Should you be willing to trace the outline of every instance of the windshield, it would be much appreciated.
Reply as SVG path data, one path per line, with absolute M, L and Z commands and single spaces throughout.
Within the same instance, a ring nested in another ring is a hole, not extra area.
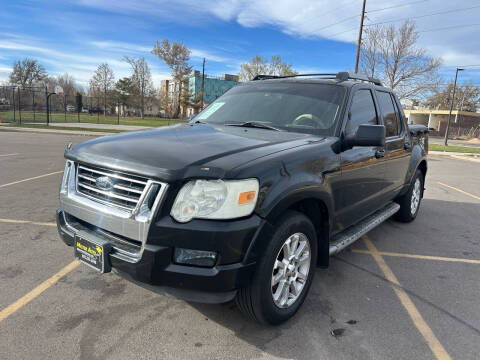
M 324 135 L 332 135 L 336 120 L 339 115 L 345 92 L 343 87 L 332 84 L 284 83 L 264 83 L 241 85 L 233 88 L 210 105 L 195 117 L 195 121 L 217 124 L 232 125 L 264 125 L 287 131 L 309 133 Z

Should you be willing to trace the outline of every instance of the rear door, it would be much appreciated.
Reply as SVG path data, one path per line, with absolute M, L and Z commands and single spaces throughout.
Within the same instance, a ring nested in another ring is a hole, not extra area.
M 404 184 L 410 161 L 411 151 L 407 129 L 403 120 L 397 104 L 392 94 L 386 91 L 376 90 L 377 102 L 386 128 L 385 161 L 385 168 L 386 192 L 387 200 L 393 199 L 401 189 Z
M 337 207 L 337 217 L 342 226 L 346 227 L 357 222 L 382 206 L 381 196 L 385 186 L 384 181 L 383 159 L 378 156 L 382 149 L 378 147 L 365 147 L 361 146 L 346 150 L 341 153 L 341 178 L 338 188 L 339 191 Z M 353 94 L 348 114 L 348 119 L 344 131 L 344 136 L 353 135 L 361 124 L 369 124 L 374 125 L 379 124 L 379 115 L 374 100 L 372 90 L 368 87 L 363 88 L 359 87 Z

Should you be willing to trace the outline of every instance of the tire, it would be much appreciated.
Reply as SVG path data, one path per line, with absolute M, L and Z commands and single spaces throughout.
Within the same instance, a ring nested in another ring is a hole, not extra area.
M 416 170 L 415 174 L 413 178 L 410 186 L 406 194 L 405 194 L 396 201 L 400 205 L 400 209 L 395 215 L 395 219 L 402 222 L 409 222 L 413 221 L 416 217 L 418 213 L 420 206 L 421 200 L 423 197 L 424 182 L 424 178 L 423 174 L 420 170 Z
M 252 320 L 265 324 L 276 325 L 286 321 L 294 315 L 305 300 L 314 276 L 317 257 L 317 239 L 314 226 L 310 220 L 300 212 L 288 211 L 276 221 L 275 226 L 276 230 L 271 237 L 264 253 L 260 258 L 250 286 L 237 290 L 236 303 L 241 312 Z M 290 249 L 292 244 L 297 251 Z M 285 254 L 291 254 L 287 260 Z

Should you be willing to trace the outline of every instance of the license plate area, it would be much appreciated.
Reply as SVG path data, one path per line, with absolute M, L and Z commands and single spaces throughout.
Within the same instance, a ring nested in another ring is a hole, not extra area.
M 111 271 L 111 267 L 108 254 L 111 252 L 111 245 L 107 242 L 97 239 L 93 239 L 86 234 L 81 233 L 74 236 L 74 257 L 83 263 L 101 273 L 106 273 Z

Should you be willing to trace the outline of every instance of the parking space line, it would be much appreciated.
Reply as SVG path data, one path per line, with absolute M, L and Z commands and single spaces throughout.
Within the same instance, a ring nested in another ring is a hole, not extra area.
M 411 299 L 403 289 L 401 285 L 391 269 L 386 263 L 381 254 L 367 236 L 362 237 L 370 253 L 383 273 L 386 279 L 395 285 L 393 288 L 400 301 L 412 320 L 415 326 L 425 339 L 432 352 L 437 360 L 451 360 L 450 356 L 435 335 L 423 318 Z
M 62 171 L 59 171 L 46 174 L 37 176 L 35 177 L 25 179 L 16 181 L 9 183 L 1 185 L 0 184 L 0 188 L 6 187 L 12 185 L 18 184 L 24 182 L 41 178 L 57 174 L 63 173 L 63 169 Z
M 43 226 L 51 226 L 56 227 L 56 223 L 52 222 L 39 222 L 24 220 L 10 219 L 0 218 L 0 223 L 4 223 L 23 224 L 29 224 Z
M 19 155 L 19 153 L 12 153 L 10 154 L 0 154 L 0 157 L 4 157 L 11 156 Z
M 460 189 L 452 186 L 450 185 L 445 184 L 441 182 L 436 182 L 439 184 L 445 187 L 447 187 L 454 190 L 464 194 L 478 200 L 480 200 L 480 197 L 467 192 Z
M 0 311 L 0 323 L 8 317 L 14 313 L 34 299 L 38 296 L 43 292 L 53 285 L 64 276 L 77 267 L 80 263 L 79 261 L 75 260 L 69 264 L 62 269 L 51 277 L 43 282 L 28 293 L 8 306 L 4 309 Z
M 424 255 L 413 254 L 401 253 L 390 252 L 378 251 L 378 253 L 382 256 L 400 257 L 418 259 L 451 262 L 458 262 L 467 263 L 480 264 L 480 260 L 474 259 L 467 259 L 457 258 L 443 257 Z M 352 249 L 352 252 L 356 253 L 367 254 L 371 254 L 371 252 L 367 250 L 356 249 Z

